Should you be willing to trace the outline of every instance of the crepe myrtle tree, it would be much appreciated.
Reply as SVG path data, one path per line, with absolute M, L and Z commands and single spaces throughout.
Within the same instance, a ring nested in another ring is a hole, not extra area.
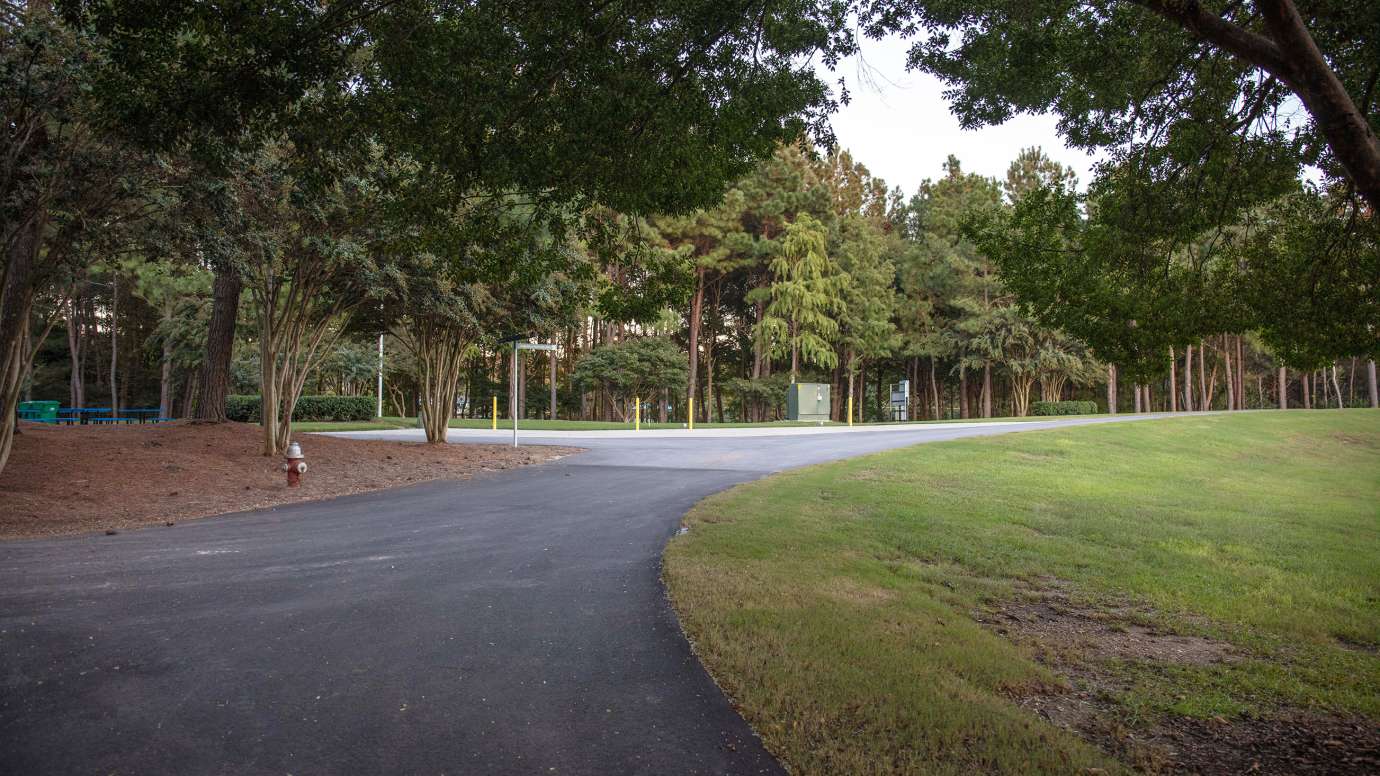
M 240 156 L 235 167 L 233 209 L 227 225 L 237 227 L 228 256 L 245 289 L 259 358 L 264 456 L 280 454 L 291 441 L 291 415 L 309 375 L 328 357 L 360 308 L 375 305 L 399 292 L 403 270 L 390 246 L 389 220 L 376 218 L 386 199 L 378 178 L 387 173 L 387 165 L 375 159 L 372 167 L 319 159 L 304 153 L 286 140 Z
M 492 346 L 505 335 L 550 333 L 574 324 L 579 303 L 591 296 L 593 275 L 588 264 L 571 246 L 580 220 L 561 206 L 545 207 L 508 194 L 474 195 L 465 208 L 442 214 L 426 223 L 413 242 L 403 243 L 408 253 L 402 292 L 385 307 L 386 325 L 407 353 L 414 367 L 427 441 L 444 443 L 468 359 L 482 347 Z
M 625 421 L 629 419 L 628 407 L 634 400 L 684 389 L 688 379 L 688 367 L 685 353 L 667 337 L 640 337 L 594 349 L 577 364 L 573 374 L 574 384 L 583 392 L 602 388 L 618 417 Z

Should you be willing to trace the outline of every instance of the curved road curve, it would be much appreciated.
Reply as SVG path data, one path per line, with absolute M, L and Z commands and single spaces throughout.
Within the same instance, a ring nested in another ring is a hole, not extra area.
M 589 451 L 557 462 L 459 482 L 440 482 L 124 533 L 0 544 L 0 773 L 11 774 L 779 774 L 780 768 L 699 665 L 679 629 L 660 584 L 660 553 L 686 510 L 708 494 L 782 469 L 919 443 L 990 434 L 1154 417 L 1143 415 L 1061 421 L 815 429 L 730 429 L 664 433 L 532 433 L 524 442 L 583 446 Z M 506 440 L 501 432 L 452 432 L 458 442 Z M 351 434 L 416 439 L 420 431 Z

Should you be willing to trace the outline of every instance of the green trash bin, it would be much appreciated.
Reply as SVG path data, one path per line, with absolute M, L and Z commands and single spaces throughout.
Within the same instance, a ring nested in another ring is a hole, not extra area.
M 22 419 L 43 422 L 55 423 L 60 405 L 59 401 L 27 401 L 18 403 L 18 417 Z

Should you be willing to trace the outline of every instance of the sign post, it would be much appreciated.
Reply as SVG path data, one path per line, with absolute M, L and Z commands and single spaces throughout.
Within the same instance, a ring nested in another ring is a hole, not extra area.
M 511 382 L 511 397 L 510 411 L 513 423 L 513 446 L 518 448 L 518 364 L 521 350 L 557 351 L 558 345 L 551 343 L 537 343 L 523 342 L 516 337 L 513 341 L 513 350 Z

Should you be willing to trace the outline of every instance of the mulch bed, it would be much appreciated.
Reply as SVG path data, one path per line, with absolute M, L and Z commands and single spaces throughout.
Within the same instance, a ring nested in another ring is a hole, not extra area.
M 437 479 L 467 479 L 477 474 L 549 461 L 579 451 L 575 448 L 529 446 L 516 449 L 500 445 L 433 445 L 298 435 L 309 469 L 300 488 L 287 488 L 281 459 L 262 456 L 259 427 L 241 423 L 136 425 L 108 427 L 58 427 L 22 422 L 9 462 L 0 475 L 0 540 L 119 530 L 382 489 Z

